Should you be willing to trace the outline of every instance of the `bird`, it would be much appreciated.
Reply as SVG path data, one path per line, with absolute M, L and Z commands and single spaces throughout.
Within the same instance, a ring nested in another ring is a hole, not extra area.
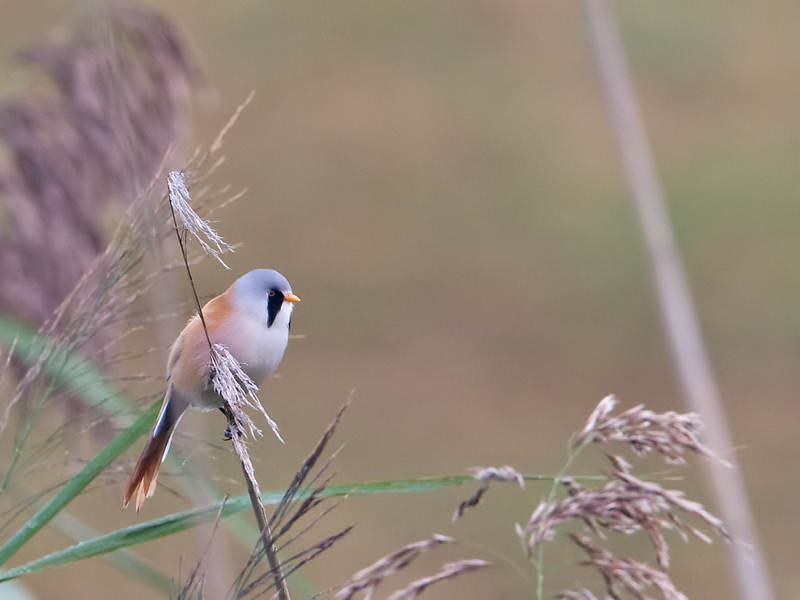
M 208 339 L 199 314 L 191 318 L 171 347 L 167 363 L 167 388 L 158 418 L 128 481 L 123 498 L 123 509 L 136 494 L 135 511 L 139 511 L 145 499 L 153 496 L 160 467 L 167 454 L 176 428 L 185 410 L 190 406 L 206 411 L 224 407 L 224 400 L 215 392 L 212 384 L 213 372 L 211 366 L 209 342 L 223 345 L 240 364 L 245 372 L 258 387 L 275 371 L 281 361 L 288 343 L 289 330 L 294 303 L 301 301 L 293 292 L 288 280 L 278 272 L 270 269 L 255 269 L 241 276 L 225 292 L 206 303 L 202 310 L 208 334 Z

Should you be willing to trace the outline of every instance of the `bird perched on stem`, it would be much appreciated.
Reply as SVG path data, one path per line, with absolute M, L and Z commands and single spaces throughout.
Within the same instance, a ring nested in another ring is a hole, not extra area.
M 240 277 L 222 294 L 209 301 L 202 309 L 203 320 L 197 315 L 191 319 L 172 346 L 167 363 L 167 390 L 156 424 L 134 468 L 123 497 L 123 509 L 136 493 L 136 511 L 140 509 L 145 499 L 153 496 L 161 464 L 166 456 L 176 427 L 188 405 L 206 411 L 225 406 L 223 399 L 214 389 L 210 344 L 223 345 L 241 365 L 244 371 L 258 386 L 277 369 L 287 345 L 293 304 L 300 300 L 293 292 L 286 278 L 274 270 L 260 269 L 251 271 Z M 204 318 L 207 334 L 203 325 Z

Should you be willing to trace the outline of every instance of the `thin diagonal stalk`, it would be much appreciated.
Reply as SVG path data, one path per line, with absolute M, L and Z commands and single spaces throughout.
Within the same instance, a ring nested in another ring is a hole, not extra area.
M 214 352 L 208 332 L 201 304 L 197 293 L 189 263 L 187 251 L 182 237 L 179 228 L 174 206 L 170 196 L 169 203 L 174 228 L 185 267 L 196 306 L 198 315 L 202 324 L 204 333 L 209 347 L 210 352 Z
M 256 479 L 253 474 L 252 465 L 244 442 L 238 434 L 237 430 L 238 424 L 226 401 L 226 415 L 232 436 L 232 441 L 241 465 L 244 476 L 247 483 L 248 496 L 249 496 L 260 532 L 260 536 L 278 594 L 279 600 L 289 600 L 288 590 L 281 563 L 277 555 L 277 549 L 274 543 L 269 523 L 261 497 L 261 493 Z
M 595 56 L 629 188 L 634 198 L 650 256 L 651 268 L 663 321 L 687 404 L 704 418 L 706 443 L 715 455 L 727 459 L 732 469 L 713 459 L 704 461 L 712 483 L 720 513 L 736 543 L 728 545 L 733 573 L 738 581 L 737 590 L 741 600 L 770 600 L 774 597 L 743 480 L 735 456 L 730 453 L 733 446 L 722 402 L 704 342 L 685 273 L 671 227 L 664 197 L 636 98 L 617 25 L 606 0 L 584 0 L 583 4 Z

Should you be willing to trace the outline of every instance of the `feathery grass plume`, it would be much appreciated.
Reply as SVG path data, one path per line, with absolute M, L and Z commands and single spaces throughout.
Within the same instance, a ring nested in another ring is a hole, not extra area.
M 455 543 L 457 540 L 444 535 L 434 534 L 431 539 L 412 543 L 382 558 L 370 566 L 358 572 L 347 582 L 341 586 L 335 596 L 336 600 L 350 600 L 363 593 L 363 600 L 370 600 L 378 586 L 384 581 L 404 568 L 422 554 L 445 544 Z M 448 580 L 490 566 L 489 562 L 478 559 L 464 559 L 447 564 L 435 575 L 415 580 L 405 588 L 396 591 L 390 596 L 390 600 L 412 600 L 418 597 L 429 587 L 435 583 Z
M 74 494 L 81 493 L 81 481 L 63 477 L 64 459 L 71 460 L 71 453 L 61 454 L 56 464 L 51 459 L 62 442 L 70 441 L 66 433 L 74 433 L 74 428 L 63 426 L 54 430 L 52 420 L 45 422 L 40 418 L 51 403 L 77 395 L 93 396 L 96 402 L 102 402 L 93 390 L 79 388 L 86 385 L 101 387 L 103 394 L 116 392 L 93 375 L 76 387 L 65 382 L 80 380 L 85 362 L 75 360 L 74 354 L 109 327 L 117 327 L 132 305 L 147 289 L 157 274 L 146 276 L 139 266 L 146 252 L 170 230 L 153 224 L 166 223 L 163 198 L 157 198 L 151 189 L 130 205 L 125 218 L 103 253 L 97 258 L 43 329 L 44 334 L 25 374 L 18 382 L 10 403 L 18 403 L 27 409 L 15 431 L 14 452 L 0 483 L 0 499 L 13 502 L 5 494 L 13 484 L 18 491 L 26 486 L 18 485 L 28 472 L 35 469 L 40 477 L 43 469 L 56 466 L 58 470 L 50 489 L 59 489 L 59 495 L 67 491 L 70 483 L 75 483 Z M 11 538 L 25 540 L 25 531 L 35 532 L 37 526 L 30 521 Z M 21 504 L 5 506 L 4 512 L 10 523 Z M 40 496 L 49 492 L 36 485 Z M 104 415 L 109 418 L 114 412 L 105 409 Z M 67 502 L 75 498 L 68 493 L 64 497 Z M 5 559 L 9 558 L 15 550 L 8 550 Z M 35 434 L 44 430 L 44 436 Z
M 42 346 L 41 352 L 18 382 L 9 404 L 21 404 L 29 407 L 25 421 L 17 430 L 16 452 L 0 487 L 1 495 L 18 464 L 19 457 L 23 456 L 23 449 L 41 411 L 61 393 L 53 387 L 52 376 L 65 370 L 69 354 L 80 350 L 91 340 L 95 339 L 107 328 L 119 324 L 127 310 L 148 288 L 144 275 L 136 268 L 153 239 L 154 233 L 153 220 L 159 205 L 151 192 L 143 195 L 130 206 L 126 218 L 117 230 L 104 252 L 97 257 L 77 284 L 42 328 L 47 343 Z
M 444 535 L 434 534 L 430 539 L 411 543 L 385 556 L 369 566 L 355 573 L 340 589 L 335 596 L 336 600 L 350 600 L 360 593 L 364 593 L 364 600 L 369 600 L 379 584 L 404 568 L 422 554 L 444 544 L 452 543 L 457 540 Z
M 74 460 L 71 453 L 60 454 L 58 459 L 52 460 L 58 442 L 64 439 L 65 427 L 56 428 L 52 435 L 53 421 L 39 418 L 48 405 L 74 394 L 84 397 L 94 404 L 104 403 L 101 394 L 116 395 L 116 390 L 88 362 L 76 356 L 76 352 L 88 355 L 106 348 L 104 334 L 111 330 L 116 341 L 131 315 L 132 305 L 175 266 L 171 265 L 149 273 L 142 259 L 154 247 L 160 245 L 172 229 L 167 227 L 169 206 L 164 195 L 153 192 L 158 178 L 154 178 L 129 206 L 122 222 L 101 254 L 95 258 L 72 290 L 41 329 L 42 336 L 30 344 L 24 363 L 27 369 L 17 384 L 9 406 L 17 402 L 27 410 L 15 432 L 16 437 L 13 457 L 0 474 L 0 498 L 4 503 L 0 515 L 7 526 L 26 507 L 22 505 L 32 497 L 18 482 L 25 473 L 25 467 L 36 470 L 40 482 L 43 470 L 52 466 L 60 467 L 57 478 L 50 478 L 46 487 L 36 486 L 37 500 L 59 489 L 54 501 L 72 486 L 75 491 L 74 496 L 64 495 L 68 503 L 80 493 L 78 475 L 65 482 L 63 475 L 63 460 Z M 193 164 L 200 174 L 197 180 L 202 180 L 220 164 L 222 159 L 212 151 L 196 152 Z M 201 192 L 208 209 L 219 203 L 222 191 L 206 188 Z M 13 537 L 43 523 L 36 513 Z M 4 543 L 4 561 L 17 552 Z M 25 496 L 22 503 L 6 493 L 13 484 L 15 497 Z M 103 409 L 103 415 L 114 418 L 118 409 Z M 230 126 L 232 119 L 213 146 L 219 151 L 221 137 Z M 91 460 L 86 467 L 97 461 L 113 442 Z M 82 395 L 80 385 L 95 388 Z M 61 506 L 56 517 L 68 517 Z M 111 359 L 105 355 L 103 362 L 107 367 Z M 92 344 L 100 338 L 103 344 Z M 43 429 L 47 435 L 36 435 Z M 129 428 L 118 438 L 124 438 Z
M 692 535 L 710 544 L 711 538 L 697 527 L 687 522 L 684 516 L 691 516 L 701 521 L 717 535 L 730 543 L 730 537 L 721 521 L 696 502 L 686 499 L 683 492 L 663 488 L 660 483 L 643 481 L 633 475 L 631 465 L 621 456 L 607 455 L 613 467 L 605 483 L 594 488 L 584 488 L 565 474 L 580 452 L 591 444 L 612 441 L 627 443 L 638 457 L 655 449 L 668 464 L 684 463 L 686 450 L 706 455 L 711 453 L 696 439 L 702 425 L 697 414 L 655 413 L 640 405 L 615 416 L 610 415 L 617 403 L 613 396 L 606 396 L 593 411 L 584 428 L 575 438 L 572 445 L 573 450 L 562 472 L 556 477 L 548 498 L 537 506 L 525 526 L 516 525 L 517 533 L 537 571 L 537 598 L 543 598 L 543 544 L 553 540 L 560 526 L 569 522 L 584 524 L 585 533 L 607 541 L 612 533 L 627 535 L 645 531 L 655 551 L 657 569 L 628 557 L 617 558 L 608 550 L 596 544 L 590 535 L 571 535 L 572 539 L 591 556 L 584 564 L 595 566 L 607 582 L 607 598 L 618 598 L 617 591 L 624 590 L 643 600 L 649 599 L 642 590 L 651 586 L 657 588 L 667 600 L 686 600 L 667 575 L 670 559 L 665 530 L 674 530 L 687 542 Z M 563 593 L 558 597 L 590 600 L 596 597 L 588 589 Z M 559 486 L 567 488 L 567 495 L 559 501 L 556 497 Z
M 154 11 L 142 5 L 130 4 L 113 8 L 85 11 L 67 40 L 42 43 L 22 54 L 27 63 L 42 68 L 55 82 L 55 92 L 48 97 L 28 95 L 5 103 L 0 109 L 0 137 L 10 157 L 0 168 L 0 194 L 5 198 L 8 216 L 0 241 L 0 309 L 36 326 L 42 325 L 67 296 L 105 246 L 109 236 L 102 219 L 103 209 L 114 201 L 129 204 L 142 194 L 158 171 L 168 149 L 182 146 L 188 136 L 190 98 L 199 78 L 196 61 L 174 27 Z
M 685 464 L 683 454 L 685 450 L 690 450 L 711 457 L 711 451 L 699 441 L 698 436 L 702 430 L 701 417 L 695 413 L 682 414 L 671 411 L 663 413 L 656 413 L 639 405 L 615 416 L 610 415 L 618 401 L 612 396 L 607 396 L 598 405 L 588 420 L 586 426 L 573 441 L 573 448 L 594 442 L 616 441 L 629 444 L 637 455 L 642 456 L 654 450 L 658 451 L 669 464 Z
M 340 505 L 341 500 L 335 503 L 316 516 L 298 532 L 294 528 L 324 501 L 322 495 L 328 484 L 330 476 L 318 483 L 327 470 L 338 451 L 323 463 L 315 475 L 311 475 L 336 428 L 347 405 L 341 407 L 336 416 L 310 454 L 301 465 L 281 501 L 277 505 L 269 522 L 273 534 L 272 541 L 276 544 L 280 543 L 279 551 L 284 552 Z M 266 572 L 257 573 L 267 556 L 263 544 L 257 544 L 246 565 L 235 582 L 231 595 L 232 598 L 243 598 L 263 592 L 275 587 L 275 573 L 271 566 L 267 564 Z M 352 530 L 352 525 L 343 530 L 320 541 L 282 560 L 281 565 L 285 577 L 290 575 L 325 551 L 329 549 Z M 297 500 L 297 496 L 302 492 L 306 492 L 303 500 Z M 289 514 L 293 507 L 295 512 Z
M 232 410 L 234 418 L 237 424 L 237 431 L 242 431 L 247 428 L 251 436 L 262 435 L 261 431 L 242 409 L 242 405 L 259 410 L 267 421 L 276 437 L 283 443 L 285 443 L 280 434 L 277 425 L 268 415 L 256 394 L 259 388 L 244 371 L 238 362 L 222 344 L 212 344 L 211 362 L 214 375 L 213 382 L 214 389 L 219 395 L 227 400 Z
M 406 587 L 393 593 L 388 600 L 415 600 L 432 584 L 447 580 L 452 579 L 466 573 L 473 572 L 486 567 L 491 566 L 491 563 L 480 559 L 465 559 L 454 562 L 445 564 L 440 572 L 434 575 L 416 580 Z
M 681 511 L 694 516 L 705 522 L 718 535 L 727 541 L 728 535 L 721 521 L 706 511 L 699 503 L 685 499 L 683 492 L 664 489 L 658 483 L 641 481 L 630 473 L 630 465 L 620 457 L 612 456 L 611 460 L 615 468 L 609 475 L 609 482 L 597 489 L 586 489 L 579 486 L 570 479 L 563 480 L 568 488 L 568 496 L 558 503 L 541 503 L 534 512 L 525 527 L 517 526 L 517 532 L 527 549 L 529 557 L 533 557 L 540 543 L 553 539 L 557 527 L 569 520 L 582 522 L 589 530 L 602 538 L 606 537 L 604 531 L 612 531 L 629 535 L 643 530 L 648 534 L 657 554 L 657 561 L 660 569 L 669 568 L 669 555 L 664 530 L 675 529 L 686 542 L 691 534 L 709 543 L 711 538 L 695 527 L 685 522 L 676 511 Z
M 82 379 L 80 369 L 87 369 L 87 364 L 72 359 L 79 353 L 92 354 L 86 346 L 114 330 L 119 341 L 121 328 L 131 313 L 131 308 L 172 266 L 146 274 L 140 263 L 149 250 L 162 243 L 171 230 L 168 225 L 166 196 L 155 193 L 155 181 L 128 207 L 124 218 L 104 250 L 92 263 L 71 291 L 41 328 L 41 339 L 36 345 L 35 353 L 26 360 L 26 370 L 17 383 L 8 405 L 18 404 L 26 408 L 21 424 L 15 429 L 15 452 L 0 482 L 0 497 L 26 461 L 41 465 L 43 456 L 56 445 L 58 438 L 50 434 L 41 447 L 26 448 L 43 411 L 53 402 L 94 393 L 65 383 Z M 102 393 L 114 394 L 117 390 L 104 386 L 103 380 L 90 375 L 86 384 L 103 388 Z M 113 411 L 104 410 L 105 416 L 111 416 Z M 95 396 L 94 403 L 104 402 Z
M 334 419 L 329 425 L 312 451 L 299 468 L 280 502 L 274 509 L 270 522 L 276 527 L 281 526 L 291 506 L 296 500 L 311 472 L 323 453 L 334 433 L 349 403 L 345 403 L 339 409 Z M 330 462 L 338 452 L 338 450 L 322 467 L 305 488 L 308 489 L 315 484 L 324 472 L 328 469 Z M 284 525 L 278 533 L 280 537 L 292 523 Z M 303 503 L 307 504 L 308 500 Z
M 601 574 L 605 580 L 607 597 L 618 599 L 623 591 L 629 593 L 639 600 L 652 600 L 645 592 L 648 588 L 656 588 L 666 600 L 689 600 L 687 596 L 680 592 L 666 573 L 630 558 L 618 558 L 607 550 L 595 544 L 589 536 L 573 534 L 569 537 L 586 552 L 590 558 L 582 564 L 595 567 Z
M 222 259 L 221 254 L 225 251 L 235 251 L 210 225 L 207 221 L 203 219 L 192 209 L 190 204 L 191 200 L 187 185 L 187 178 L 185 173 L 172 171 L 168 174 L 168 181 L 169 197 L 175 214 L 180 221 L 184 231 L 190 233 L 198 242 L 206 252 L 218 260 L 228 270 L 228 266 Z

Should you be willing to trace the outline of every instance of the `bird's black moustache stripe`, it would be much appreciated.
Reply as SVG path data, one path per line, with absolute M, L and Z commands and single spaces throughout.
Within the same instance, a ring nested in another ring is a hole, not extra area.
M 267 326 L 271 327 L 275 320 L 279 312 L 284 301 L 284 294 L 277 290 L 271 290 L 271 294 L 268 299 L 267 311 L 268 315 Z

